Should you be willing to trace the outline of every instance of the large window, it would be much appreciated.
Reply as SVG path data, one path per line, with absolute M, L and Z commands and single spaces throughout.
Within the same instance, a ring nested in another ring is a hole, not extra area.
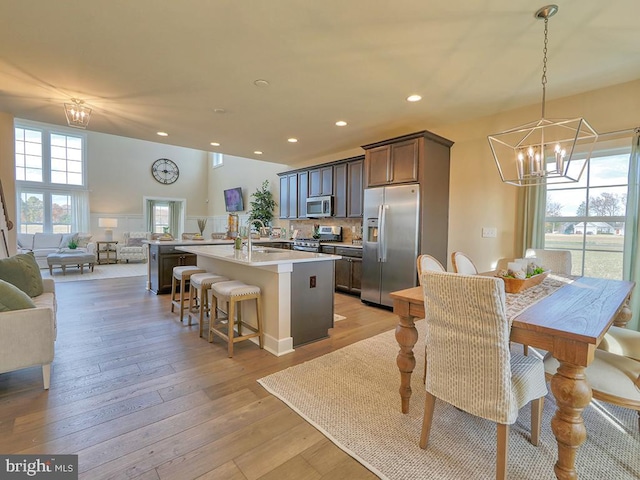
M 546 203 L 544 249 L 566 249 L 572 252 L 572 274 L 615 279 L 622 279 L 624 229 L 630 148 L 619 148 L 606 151 L 601 149 L 593 154 L 585 169 L 580 182 L 572 184 L 559 184 L 547 187 Z
M 15 129 L 15 157 L 18 209 L 18 232 L 23 233 L 45 232 L 50 233 L 69 233 L 73 231 L 85 231 L 88 227 L 89 210 L 85 176 L 86 167 L 85 140 L 83 135 L 68 134 L 45 127 L 17 123 Z

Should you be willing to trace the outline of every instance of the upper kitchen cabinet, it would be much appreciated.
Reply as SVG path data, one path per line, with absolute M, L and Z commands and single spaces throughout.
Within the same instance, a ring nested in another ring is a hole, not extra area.
M 382 186 L 387 185 L 420 182 L 420 169 L 424 159 L 424 142 L 439 138 L 447 142 L 451 142 L 428 132 L 424 131 L 379 142 L 361 147 L 365 150 L 365 178 L 366 187 Z
M 339 163 L 334 164 L 333 169 L 334 176 L 333 181 L 334 208 L 333 215 L 336 217 L 350 217 L 357 218 L 362 217 L 363 209 L 363 162 L 364 156 L 360 156 L 344 160 Z
M 322 167 L 309 170 L 309 188 L 308 193 L 309 197 L 333 195 L 333 166 L 324 166 Z
M 298 174 L 296 173 L 280 174 L 280 218 L 285 219 L 291 219 L 298 218 Z
M 309 171 L 302 171 L 298 173 L 298 218 L 305 218 L 307 215 L 306 207 L 306 203 L 308 195 Z

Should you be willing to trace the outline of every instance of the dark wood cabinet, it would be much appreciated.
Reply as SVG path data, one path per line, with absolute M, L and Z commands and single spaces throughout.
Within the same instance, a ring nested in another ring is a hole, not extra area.
M 334 165 L 333 170 L 334 177 L 333 182 L 333 193 L 334 197 L 333 214 L 336 217 L 347 217 L 347 207 L 348 199 L 347 190 L 348 192 L 347 183 L 347 163 Z
M 309 197 L 332 195 L 333 193 L 333 166 L 325 166 L 309 170 L 309 188 L 308 193 Z
M 176 250 L 175 246 L 167 245 L 149 244 L 149 290 L 157 294 L 170 293 L 173 273 L 173 268 L 177 266 L 196 265 L 197 255 Z
M 419 141 L 418 137 L 387 144 L 374 146 L 364 146 L 365 150 L 366 174 L 366 183 L 368 187 L 407 183 L 418 182 L 419 178 Z
M 363 213 L 363 198 L 364 186 L 363 182 L 364 164 L 364 159 L 347 162 L 347 190 L 346 194 L 347 202 L 347 217 L 353 218 L 362 217 Z
M 308 196 L 309 172 L 303 171 L 298 173 L 298 189 L 297 187 L 298 194 L 298 210 L 297 214 L 298 218 L 305 218 L 307 213 L 306 210 L 306 201 Z
M 284 174 L 280 176 L 280 218 L 287 219 L 298 218 L 298 173 L 290 173 L 288 174 Z
M 362 265 L 362 248 L 357 248 L 340 246 L 322 245 L 321 250 L 322 253 L 341 255 L 342 259 L 335 261 L 335 290 L 340 292 L 352 294 L 356 295 L 360 295 L 361 291 Z

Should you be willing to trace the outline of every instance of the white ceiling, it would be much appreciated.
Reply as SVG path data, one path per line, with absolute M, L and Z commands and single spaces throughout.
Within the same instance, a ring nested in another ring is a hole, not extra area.
M 94 110 L 88 130 L 292 165 L 387 138 L 452 123 L 541 102 L 543 22 L 534 18 L 534 12 L 546 3 L 523 0 L 327 0 L 321 1 L 269 0 L 1 0 L 0 5 L 0 110 L 24 119 L 66 125 L 62 104 L 74 97 L 82 99 Z M 559 12 L 549 22 L 548 100 L 640 78 L 640 0 L 558 0 Z M 424 97 L 418 104 L 404 101 L 413 92 Z M 267 88 L 253 85 L 258 78 L 269 81 Z M 335 127 L 337 119 L 349 122 L 347 127 Z M 299 138 L 297 145 L 286 142 L 289 136 Z M 164 139 L 155 134 L 162 130 L 170 134 Z

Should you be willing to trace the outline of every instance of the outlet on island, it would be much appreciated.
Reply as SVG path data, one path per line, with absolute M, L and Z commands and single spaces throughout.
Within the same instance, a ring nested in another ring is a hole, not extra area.
M 316 288 L 316 276 L 310 276 L 309 279 L 309 288 Z

